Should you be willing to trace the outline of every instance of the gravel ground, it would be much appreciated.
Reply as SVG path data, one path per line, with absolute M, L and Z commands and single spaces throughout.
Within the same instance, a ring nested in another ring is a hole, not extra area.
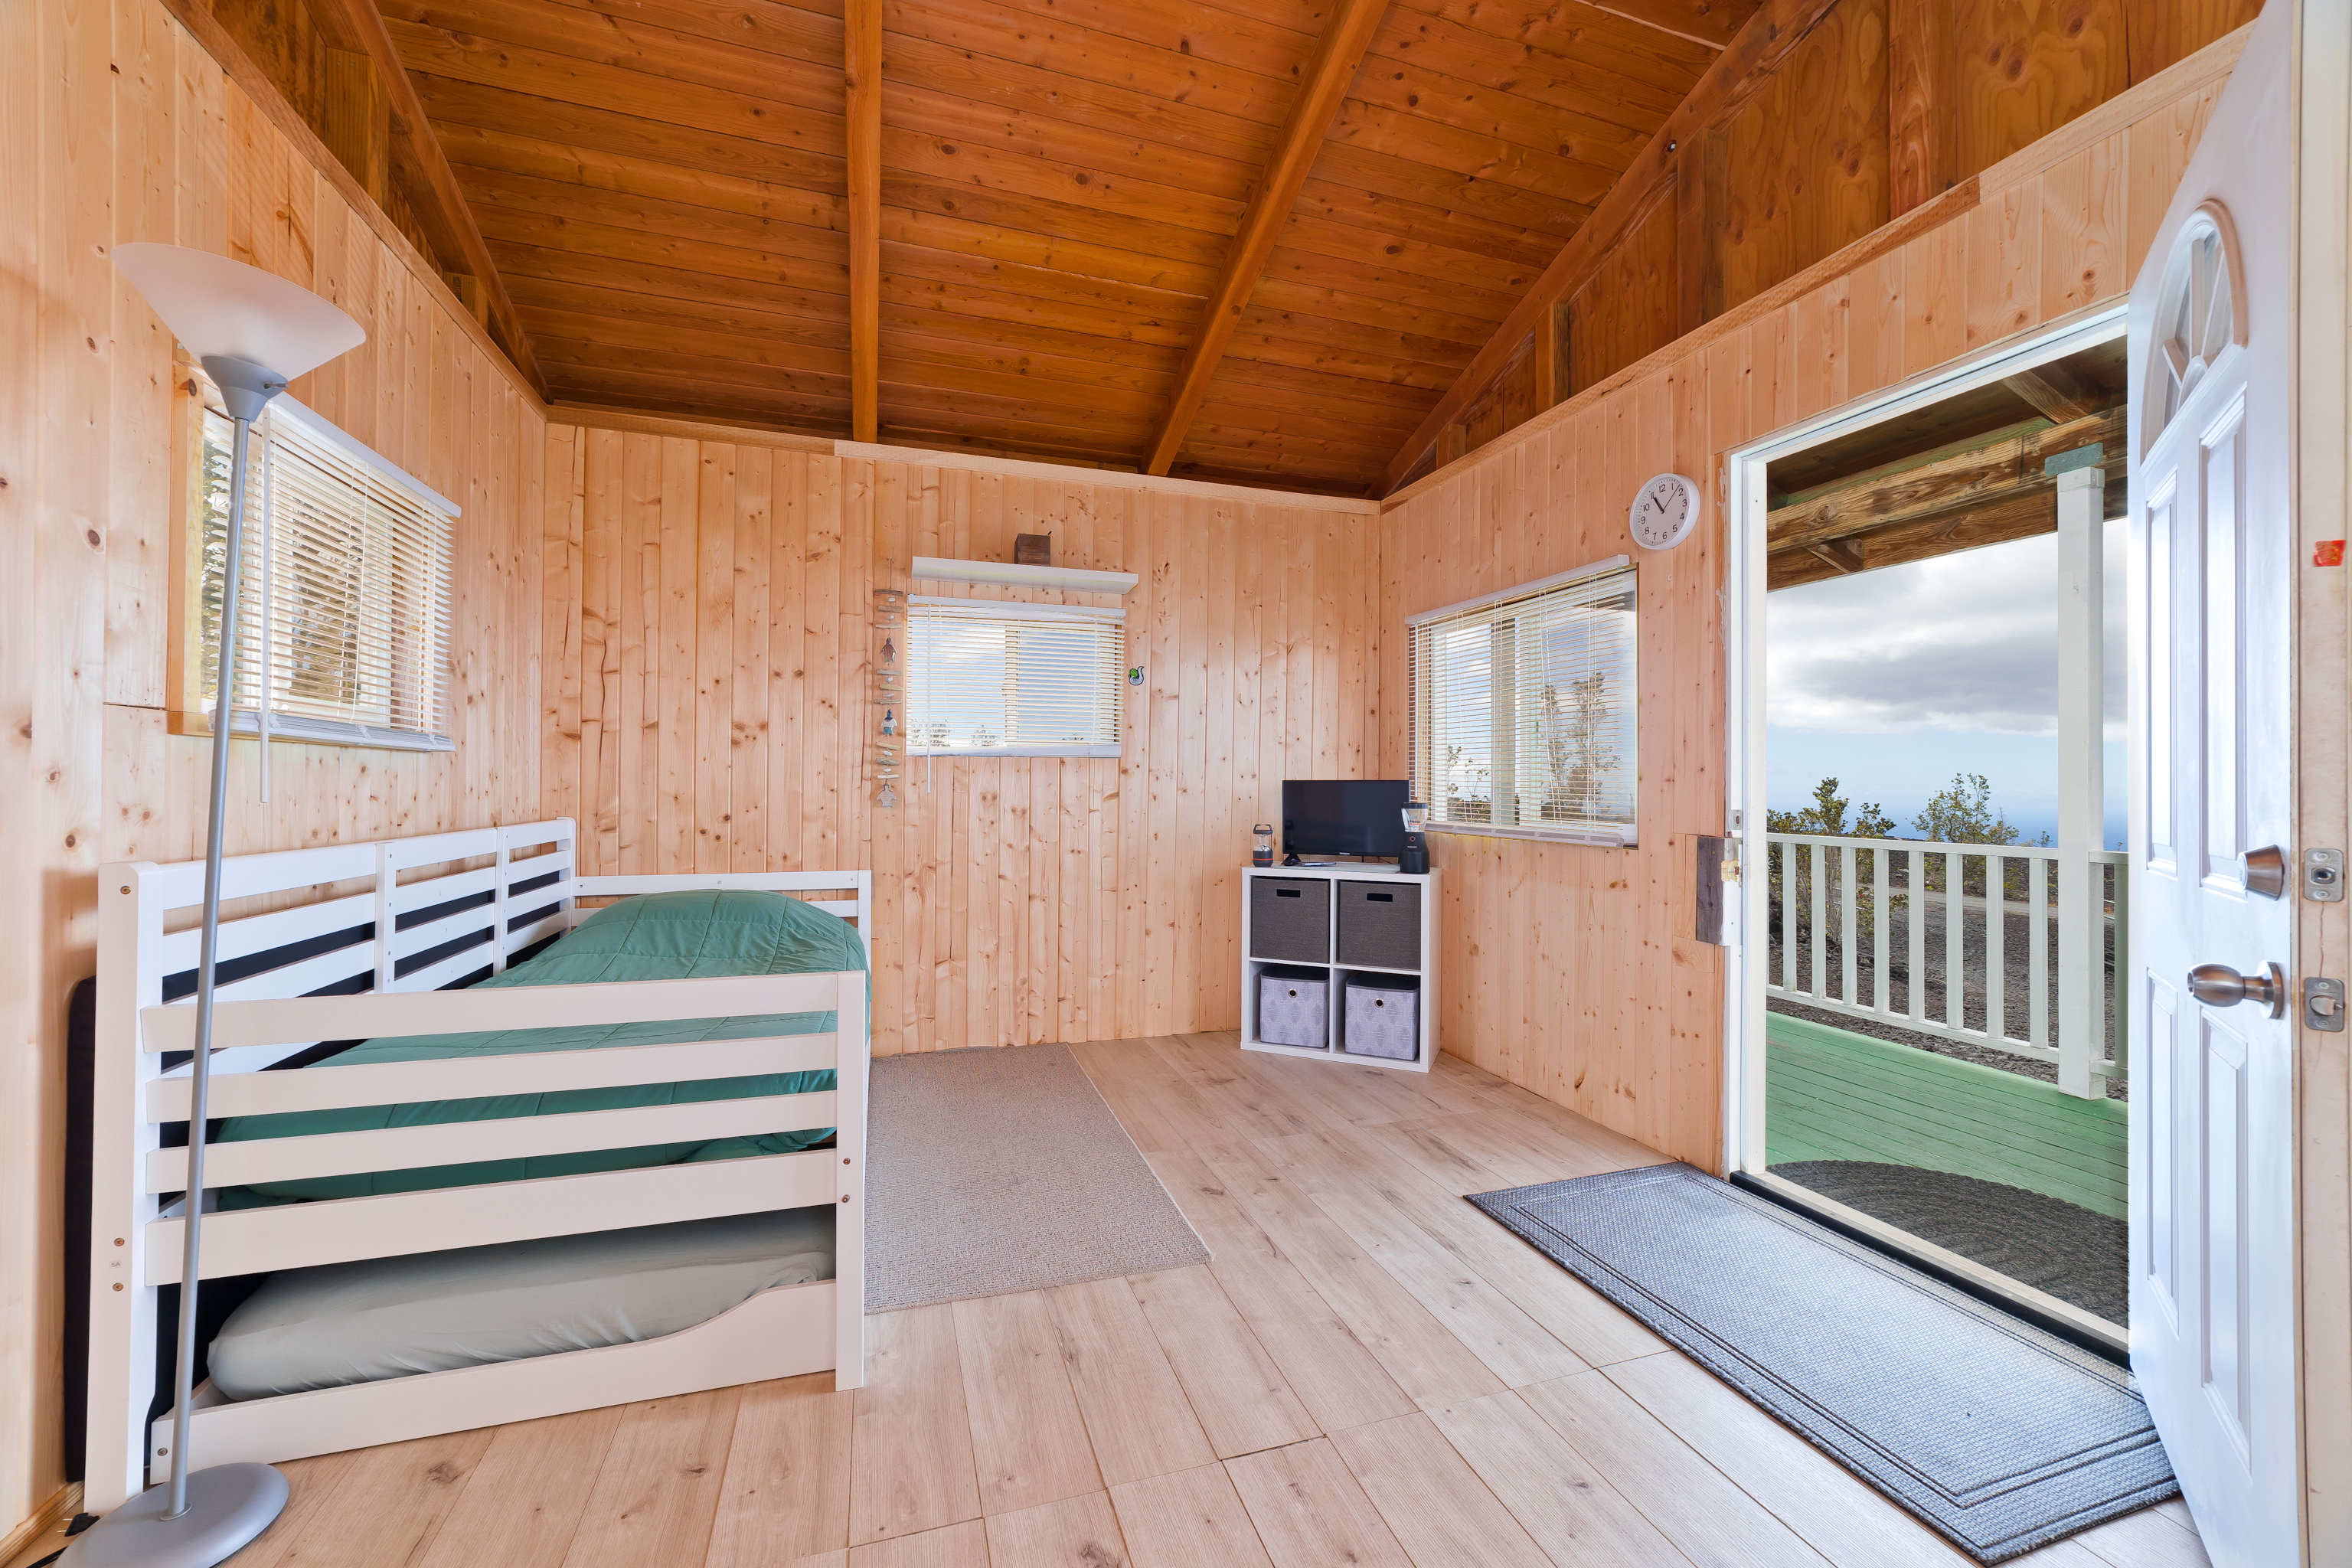
M 2054 1065 L 1997 1050 L 1770 995 L 1769 1010 L 2053 1083 L 2057 1079 Z M 2010 912 L 2003 918 L 2004 1033 L 2012 1037 L 2026 1037 L 2031 1024 L 2031 915 Z M 1965 910 L 1962 919 L 1962 1018 L 1967 1027 L 1983 1029 L 1987 984 L 1986 922 L 1980 910 Z M 1939 900 L 1925 909 L 1922 974 L 1926 1013 L 1940 1018 L 1946 1006 L 1945 908 Z M 1888 954 L 1888 1001 L 1895 1010 L 1908 1012 L 1911 1004 L 1908 931 L 1896 931 Z M 1873 933 L 1863 928 L 1857 931 L 1855 963 L 1859 1004 L 1873 1005 Z M 1797 922 L 1796 986 L 1811 989 L 1813 943 L 1808 918 Z M 1843 944 L 1835 929 L 1825 933 L 1823 964 L 1830 991 L 1836 995 L 1842 984 Z M 2056 921 L 2051 921 L 2049 1003 L 2052 1044 L 2058 1044 L 2055 963 Z M 1775 913 L 1769 950 L 1769 974 L 1777 981 L 1782 971 L 1781 921 Z M 2125 1082 L 2110 1079 L 2106 1094 L 2116 1100 L 2128 1099 Z M 2107 963 L 2112 975 L 2114 958 L 2109 927 Z M 2110 1014 L 2105 1035 L 2114 1040 L 2114 1021 Z

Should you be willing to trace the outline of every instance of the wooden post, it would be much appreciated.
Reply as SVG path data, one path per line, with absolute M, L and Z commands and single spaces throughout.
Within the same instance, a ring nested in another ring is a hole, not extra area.
M 847 129 L 847 175 L 851 349 L 851 425 L 854 440 L 874 442 L 878 435 L 879 233 L 882 76 L 882 22 L 880 0 L 847 0 L 845 14 L 845 65 Z
M 327 50 L 324 142 L 380 209 L 387 205 L 391 138 L 390 99 L 372 58 L 364 53 L 332 49 Z
M 2057 475 L 2059 626 L 2059 689 L 2058 1085 L 2064 1092 L 2086 1098 L 2103 1097 L 2105 1086 L 2092 1066 L 2105 1055 L 2104 889 L 2092 854 L 2104 847 L 2103 554 L 2105 476 L 2094 446 L 2052 461 L 2087 460 Z

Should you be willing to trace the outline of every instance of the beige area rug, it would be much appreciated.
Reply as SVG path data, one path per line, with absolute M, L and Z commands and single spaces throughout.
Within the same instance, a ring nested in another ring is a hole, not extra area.
M 871 1066 L 868 1131 L 867 1304 L 869 1311 L 992 1295 L 1207 1262 L 1209 1253 L 1066 1046 L 1049 1045 L 912 1054 L 877 1058 Z

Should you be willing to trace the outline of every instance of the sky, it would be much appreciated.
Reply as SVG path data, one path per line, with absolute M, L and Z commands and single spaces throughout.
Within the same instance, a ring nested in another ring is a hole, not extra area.
M 1983 773 L 1991 784 L 1993 805 L 2030 840 L 2046 830 L 2055 841 L 2057 808 L 2057 539 L 2052 534 L 1778 591 L 1768 597 L 1768 804 L 1782 810 L 1809 805 L 1816 781 L 1832 775 L 1850 802 L 1877 802 L 1908 835 L 1913 815 L 1957 773 Z M 2106 839 L 2119 848 L 2125 836 L 2124 603 L 2126 522 L 2114 519 L 2106 527 Z

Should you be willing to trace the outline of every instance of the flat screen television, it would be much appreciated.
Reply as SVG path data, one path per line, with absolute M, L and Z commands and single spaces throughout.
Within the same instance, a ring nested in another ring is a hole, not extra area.
M 1375 858 L 1396 858 L 1403 848 L 1402 806 L 1410 797 L 1410 781 L 1401 780 L 1285 780 L 1282 799 L 1282 841 L 1286 855 L 1347 855 Z

